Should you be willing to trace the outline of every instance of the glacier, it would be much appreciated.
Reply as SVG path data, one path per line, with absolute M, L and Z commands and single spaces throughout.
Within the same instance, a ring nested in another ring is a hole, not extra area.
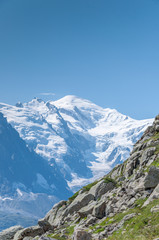
M 52 205 L 62 199 L 67 199 L 72 193 L 69 189 L 68 185 L 62 174 L 58 169 L 56 163 L 50 167 L 47 162 L 47 161 L 26 146 L 26 142 L 20 138 L 18 133 L 7 121 L 0 112 L 0 231 L 5 228 L 19 224 L 26 226 L 36 223 L 37 219 L 43 217 L 48 210 L 52 207 Z
M 141 136 L 147 127 L 152 124 L 153 119 L 139 120 L 132 119 L 131 117 L 121 114 L 117 110 L 108 108 L 103 108 L 95 104 L 88 100 L 71 95 L 69 95 L 55 101 L 46 101 L 36 98 L 26 103 L 18 103 L 14 106 L 2 103 L 0 103 L 0 110 L 4 115 L 9 123 L 16 129 L 20 136 L 26 143 L 30 151 L 34 151 L 47 161 L 48 165 L 52 167 L 56 165 L 61 174 L 67 182 L 70 190 L 75 191 L 79 189 L 82 186 L 102 176 L 111 170 L 114 166 L 123 162 L 128 157 L 133 145 Z M 41 178 L 38 174 L 38 180 L 42 185 L 46 185 L 45 179 Z

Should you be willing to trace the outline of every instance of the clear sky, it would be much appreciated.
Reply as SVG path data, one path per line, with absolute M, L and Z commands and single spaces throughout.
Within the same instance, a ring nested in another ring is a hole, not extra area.
M 69 94 L 76 95 L 80 97 L 88 99 L 103 107 L 115 108 L 122 113 L 138 119 L 149 118 L 153 117 L 159 113 L 159 0 L 0 0 L 0 102 L 14 104 L 18 101 L 30 101 L 33 97 L 37 97 L 54 100 Z M 46 93 L 51 93 L 50 97 Z

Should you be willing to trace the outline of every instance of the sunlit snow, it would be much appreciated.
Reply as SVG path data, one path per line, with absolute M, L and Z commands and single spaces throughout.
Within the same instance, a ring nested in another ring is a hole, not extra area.
M 87 100 L 70 95 L 56 101 L 51 101 L 46 103 L 42 100 L 36 98 L 29 102 L 22 105 L 13 106 L 5 104 L 0 104 L 0 110 L 11 124 L 18 131 L 20 135 L 27 143 L 29 148 L 33 149 L 52 164 L 52 160 L 55 160 L 61 171 L 64 175 L 69 185 L 73 189 L 83 185 L 93 179 L 98 178 L 110 171 L 113 166 L 123 161 L 128 157 L 133 145 L 140 137 L 146 128 L 152 123 L 153 119 L 143 120 L 135 120 L 116 111 L 116 110 L 107 108 L 103 109 L 102 107 L 98 106 Z M 39 177 L 38 181 L 41 181 Z

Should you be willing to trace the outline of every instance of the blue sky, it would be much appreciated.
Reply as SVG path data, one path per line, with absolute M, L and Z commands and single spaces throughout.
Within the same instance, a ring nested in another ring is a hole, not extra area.
M 44 99 L 57 99 L 69 94 L 76 95 L 90 100 L 103 107 L 115 108 L 120 112 L 137 119 L 150 118 L 159 113 L 159 18 L 159 0 L 44 0 L 0 0 L 0 101 L 5 103 L 14 104 L 18 101 L 28 101 L 35 97 L 40 97 Z M 51 93 L 51 96 L 45 95 L 41 95 L 41 93 Z

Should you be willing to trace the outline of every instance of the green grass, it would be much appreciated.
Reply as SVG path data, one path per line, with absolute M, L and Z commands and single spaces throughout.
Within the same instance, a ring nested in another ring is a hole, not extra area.
M 67 238 L 60 237 L 59 234 L 49 234 L 47 237 L 53 238 L 59 240 L 65 240 Z
M 115 184 L 116 186 L 116 181 L 113 179 L 109 177 L 107 177 L 103 178 L 104 182 L 107 183 L 111 182 Z
M 152 138 L 154 140 L 159 140 L 159 132 L 155 134 Z
M 154 166 L 159 167 L 159 158 L 158 158 L 154 161 L 153 162 L 150 166 Z
M 70 226 L 66 228 L 66 235 L 72 235 L 74 231 L 75 226 Z
M 155 154 L 158 154 L 159 152 L 159 145 L 157 145 L 156 148 Z
M 82 188 L 84 191 L 89 191 L 92 187 L 98 183 L 98 181 L 96 181 L 87 185 Z
M 153 136 L 150 138 L 144 141 L 144 143 L 146 143 L 150 141 L 151 140 L 156 140 L 154 141 L 159 140 L 159 133 L 155 133 L 154 136 Z
M 135 204 L 135 207 L 141 208 L 144 203 L 147 199 L 147 198 L 143 199 L 137 199 L 134 204 Z
M 137 214 L 133 218 L 126 221 L 121 229 L 119 229 L 106 239 L 111 240 L 152 240 L 158 237 L 159 237 L 159 212 L 157 212 L 151 213 L 151 208 L 159 204 L 159 199 L 155 200 L 145 207 L 142 207 L 147 198 L 144 199 L 139 199 L 135 201 L 135 207 L 132 209 L 130 209 L 125 212 L 119 213 L 114 216 L 110 218 L 107 218 L 99 224 L 95 224 L 94 226 L 90 226 L 89 229 L 93 229 L 93 233 L 99 233 L 105 230 L 106 226 L 108 226 L 115 223 L 119 223 L 127 214 L 135 213 Z M 65 235 L 66 234 L 69 239 L 72 235 L 74 231 L 74 226 L 67 226 Z M 66 239 L 61 237 L 57 234 L 51 234 L 47 236 L 53 238 L 60 240 Z
M 104 226 L 103 228 L 99 228 L 92 233 L 99 233 L 105 230 Z
M 69 198 L 70 203 L 71 202 L 78 196 L 79 192 L 80 191 L 77 192 L 72 196 Z
M 151 213 L 151 208 L 156 205 L 159 204 L 159 200 L 155 200 L 152 202 L 147 206 L 143 208 L 142 207 L 144 200 L 140 200 L 142 199 L 136 201 L 136 206 L 132 211 L 137 213 L 137 215 L 131 219 L 125 222 L 122 228 L 112 234 L 113 235 L 107 238 L 110 240 L 138 240 L 136 239 L 143 240 L 152 240 L 155 238 L 159 237 L 159 213 Z M 122 230 L 125 229 L 125 231 Z
M 52 233 L 54 234 L 50 234 L 46 237 L 54 238 L 58 240 L 63 240 L 68 239 L 68 237 L 71 238 L 69 236 L 73 235 L 74 231 L 74 227 L 76 226 L 70 226 L 66 228 L 66 230 L 65 234 L 67 237 L 66 238 L 64 237 L 60 237 L 60 235 L 58 234 Z

